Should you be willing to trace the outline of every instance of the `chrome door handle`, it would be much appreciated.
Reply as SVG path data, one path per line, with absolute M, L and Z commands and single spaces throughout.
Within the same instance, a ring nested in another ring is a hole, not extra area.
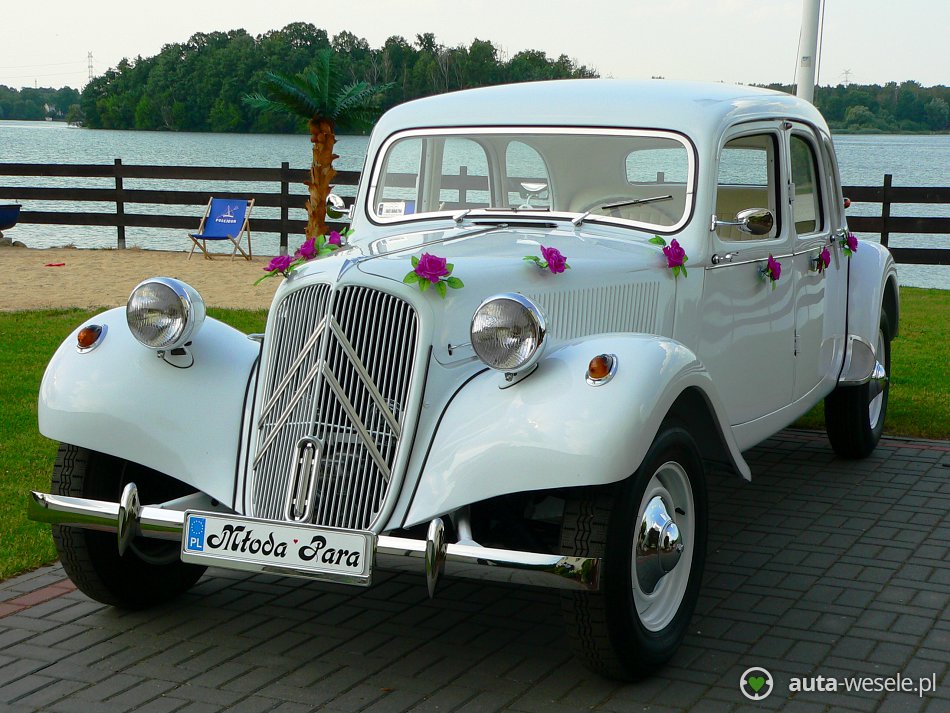
M 719 265 L 719 264 L 732 262 L 732 261 L 739 253 L 739 251 L 732 252 L 723 254 L 712 254 L 711 261 L 713 265 Z

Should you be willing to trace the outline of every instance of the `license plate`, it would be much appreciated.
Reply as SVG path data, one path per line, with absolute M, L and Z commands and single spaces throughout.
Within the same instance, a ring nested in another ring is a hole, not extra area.
M 188 511 L 185 515 L 182 539 L 181 559 L 186 562 L 234 569 L 278 574 L 351 584 L 369 585 L 376 539 L 373 533 L 201 512 Z

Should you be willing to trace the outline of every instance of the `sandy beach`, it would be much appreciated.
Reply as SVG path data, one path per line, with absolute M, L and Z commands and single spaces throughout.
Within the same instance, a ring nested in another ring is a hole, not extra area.
M 270 257 L 256 257 L 250 262 L 225 256 L 209 261 L 197 254 L 189 260 L 186 252 L 169 252 L 135 249 L 92 250 L 70 248 L 38 249 L 11 247 L 0 249 L 0 268 L 4 272 L 0 282 L 0 310 L 5 311 L 74 307 L 112 307 L 125 305 L 132 290 L 143 279 L 154 276 L 167 276 L 183 280 L 197 289 L 209 306 L 256 309 L 268 308 L 281 278 L 272 278 L 255 287 L 253 283 L 261 274 Z

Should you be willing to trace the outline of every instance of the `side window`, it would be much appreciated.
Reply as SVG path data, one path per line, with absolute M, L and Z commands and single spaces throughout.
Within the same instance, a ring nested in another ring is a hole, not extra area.
M 508 207 L 517 208 L 548 209 L 551 204 L 551 191 L 547 167 L 538 151 L 524 142 L 515 140 L 509 143 L 506 149 L 505 160 L 508 185 L 506 194 Z
M 792 134 L 790 141 L 791 175 L 794 186 L 794 199 L 792 205 L 793 216 L 796 232 L 800 236 L 819 231 L 823 225 L 820 175 L 814 150 L 811 144 L 800 135 Z
M 482 146 L 471 139 L 451 137 L 444 140 L 438 207 L 433 206 L 432 210 L 447 210 L 490 207 L 491 203 L 488 174 L 488 159 Z
M 765 208 L 773 211 L 777 223 L 766 237 L 754 236 L 743 232 L 732 226 L 717 227 L 717 236 L 726 241 L 772 239 L 781 233 L 780 213 L 777 209 L 777 140 L 773 134 L 759 134 L 735 138 L 726 143 L 720 155 L 716 199 L 716 215 L 721 220 L 734 220 L 738 212 L 751 208 Z

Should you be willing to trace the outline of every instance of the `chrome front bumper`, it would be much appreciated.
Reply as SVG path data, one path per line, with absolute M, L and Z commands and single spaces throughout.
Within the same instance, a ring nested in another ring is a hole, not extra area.
M 425 573 L 430 596 L 434 593 L 440 575 L 463 578 L 580 591 L 599 591 L 601 560 L 597 558 L 574 557 L 445 543 L 442 522 L 438 517 L 430 523 L 427 539 L 420 540 L 382 535 L 376 536 L 374 569 L 415 573 Z M 139 504 L 136 487 L 131 483 L 126 486 L 119 503 L 33 492 L 27 516 L 35 521 L 117 533 L 117 546 L 122 554 L 133 537 L 141 536 L 181 542 L 185 511 Z M 320 573 L 313 573 L 312 579 L 330 579 Z M 294 576 L 308 575 L 276 571 L 272 573 Z M 235 563 L 234 569 L 248 569 Z M 230 567 L 226 561 L 217 566 Z

